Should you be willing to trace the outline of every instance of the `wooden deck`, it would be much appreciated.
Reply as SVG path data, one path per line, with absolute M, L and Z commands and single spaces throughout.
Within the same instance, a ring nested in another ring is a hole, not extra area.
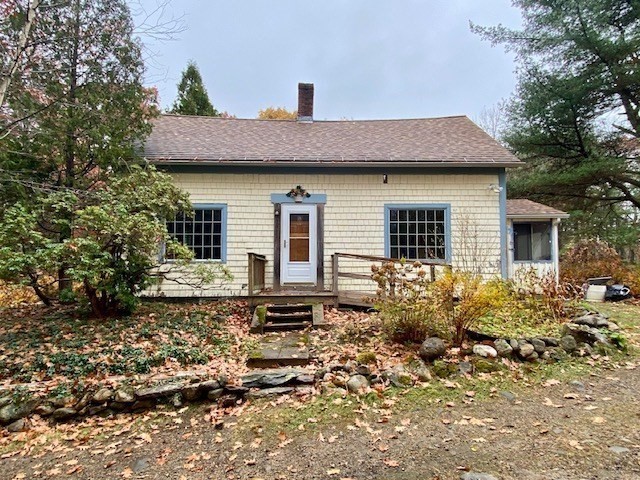
M 310 291 L 288 290 L 275 291 L 262 291 L 248 297 L 250 307 L 266 304 L 299 303 L 311 304 L 316 303 L 322 303 L 326 305 L 342 306 L 369 307 L 373 307 L 373 302 L 374 296 L 365 292 L 345 291 L 340 291 L 337 296 L 333 291 Z

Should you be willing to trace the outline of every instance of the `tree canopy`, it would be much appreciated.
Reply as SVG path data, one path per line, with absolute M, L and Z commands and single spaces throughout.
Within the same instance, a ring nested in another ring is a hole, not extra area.
M 297 111 L 290 111 L 283 107 L 268 107 L 264 109 L 261 109 L 258 113 L 258 119 L 262 119 L 266 120 L 268 119 L 289 120 L 293 120 L 297 119 Z
M 223 116 L 214 107 L 210 100 L 201 75 L 195 62 L 190 61 L 185 69 L 182 73 L 181 81 L 178 85 L 178 95 L 170 111 L 172 113 L 186 115 L 211 116 L 216 117 Z
M 521 9 L 524 22 L 522 30 L 515 30 L 500 26 L 486 28 L 472 25 L 472 29 L 494 44 L 500 44 L 516 54 L 518 81 L 517 90 L 508 109 L 508 125 L 503 138 L 516 153 L 527 162 L 527 167 L 510 176 L 509 188 L 512 195 L 532 197 L 588 215 L 626 215 L 631 209 L 640 208 L 640 172 L 638 161 L 640 150 L 640 2 L 634 0 L 515 0 L 513 4 Z

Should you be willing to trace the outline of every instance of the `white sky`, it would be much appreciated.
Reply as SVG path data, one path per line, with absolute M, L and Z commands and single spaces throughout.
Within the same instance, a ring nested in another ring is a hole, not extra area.
M 513 57 L 500 47 L 495 48 L 470 32 L 469 21 L 485 26 L 501 24 L 517 27 L 520 23 L 519 11 L 507 0 L 171 0 L 163 18 L 181 17 L 185 29 L 171 41 L 144 40 L 153 53 L 148 61 L 148 84 L 158 86 L 163 108 L 173 103 L 181 72 L 190 58 L 197 62 L 212 102 L 217 109 L 244 118 L 254 118 L 259 110 L 270 105 L 296 109 L 298 81 L 315 83 L 315 118 L 320 119 L 414 118 L 463 114 L 476 118 L 484 106 L 489 106 L 510 95 L 515 85 Z M 150 12 L 162 0 L 136 0 Z

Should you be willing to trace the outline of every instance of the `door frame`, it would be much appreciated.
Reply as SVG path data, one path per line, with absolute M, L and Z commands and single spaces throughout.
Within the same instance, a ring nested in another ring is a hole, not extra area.
M 274 206 L 274 254 L 273 291 L 280 291 L 284 288 L 289 289 L 297 289 L 292 285 L 283 286 L 281 280 L 281 265 L 282 261 L 281 248 L 282 203 L 295 203 L 295 201 L 284 194 L 272 194 L 271 199 Z M 314 194 L 310 197 L 304 199 L 302 203 L 307 204 L 312 204 L 316 206 L 316 215 L 317 233 L 316 231 L 317 266 L 316 285 L 310 290 L 320 291 L 324 291 L 324 211 L 326 200 L 326 195 L 322 194 Z M 298 289 L 310 289 L 302 286 Z

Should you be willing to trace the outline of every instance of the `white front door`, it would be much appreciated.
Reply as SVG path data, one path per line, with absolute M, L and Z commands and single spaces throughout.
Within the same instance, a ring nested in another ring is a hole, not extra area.
M 281 283 L 286 284 L 301 283 L 316 284 L 317 276 L 317 215 L 316 205 L 306 204 L 282 204 L 281 215 Z

